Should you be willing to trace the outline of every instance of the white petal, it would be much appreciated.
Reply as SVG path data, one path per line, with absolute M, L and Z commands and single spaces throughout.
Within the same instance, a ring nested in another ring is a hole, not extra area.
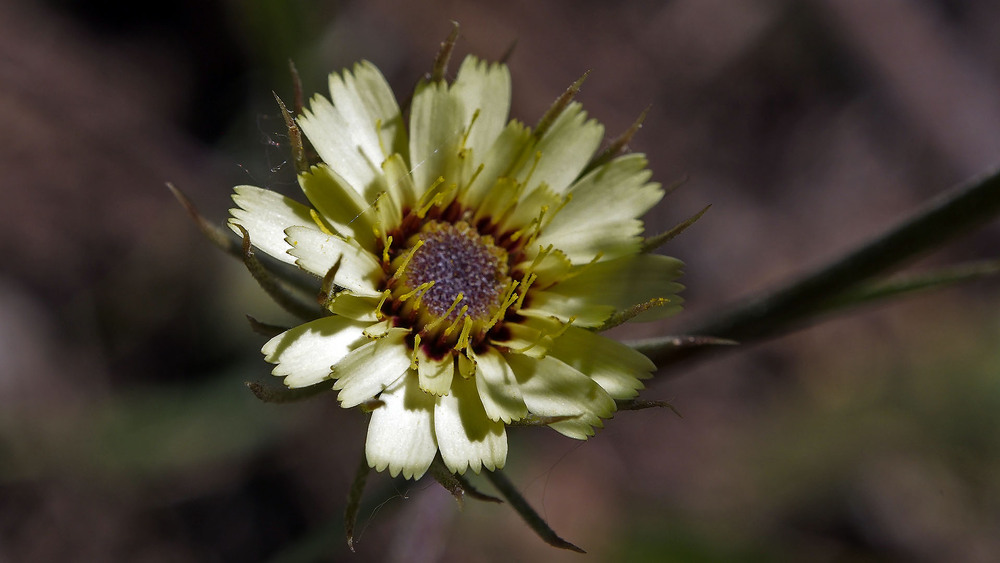
M 449 352 L 444 358 L 436 359 L 429 357 L 422 348 L 418 350 L 418 371 L 420 387 L 423 391 L 438 396 L 447 394 L 450 390 L 453 382 L 455 359 Z
M 552 244 L 567 254 L 574 263 L 586 263 L 600 252 L 605 260 L 623 255 L 637 253 L 643 224 L 637 220 L 662 198 L 663 192 L 658 183 L 646 183 L 652 173 L 646 168 L 647 161 L 643 155 L 633 154 L 624 156 L 594 170 L 571 187 L 572 198 L 545 227 L 537 242 L 543 246 Z
M 389 330 L 386 336 L 365 344 L 349 353 L 343 360 L 333 366 L 332 377 L 338 379 L 332 388 L 340 391 L 338 398 L 343 408 L 350 408 L 374 397 L 397 381 L 409 369 L 410 359 L 404 337 L 409 331 L 405 329 L 395 328 Z
M 425 473 L 438 450 L 433 430 L 434 397 L 421 391 L 416 380 L 416 374 L 410 373 L 380 395 L 380 399 L 385 403 L 372 412 L 366 443 L 366 455 L 369 465 L 378 471 L 388 469 L 393 478 L 401 472 L 406 479 L 417 479 Z
M 421 82 L 415 92 L 410 115 L 410 161 L 415 186 L 418 196 L 422 194 L 440 177 L 445 177 L 445 187 L 451 182 L 457 182 L 459 178 L 449 178 L 453 170 L 458 166 L 457 157 L 465 126 L 462 120 L 462 112 L 459 100 L 443 82 Z
M 524 270 L 535 274 L 536 278 L 532 286 L 539 289 L 545 289 L 565 278 L 572 268 L 572 264 L 562 251 L 554 249 L 546 253 L 536 264 L 537 252 L 527 252 L 525 260 L 520 265 Z
M 232 217 L 229 221 L 230 228 L 238 235 L 243 236 L 236 225 L 241 225 L 248 231 L 252 244 L 269 255 L 285 263 L 294 264 L 295 259 L 286 252 L 291 248 L 285 240 L 284 229 L 293 226 L 300 226 L 316 230 L 317 228 L 310 215 L 308 207 L 275 192 L 252 186 L 237 186 L 232 198 L 239 207 L 229 210 Z
M 299 183 L 306 195 L 322 216 L 330 222 L 335 230 L 346 238 L 355 238 L 363 248 L 374 248 L 374 236 L 372 228 L 372 203 L 367 202 L 334 171 L 325 164 L 311 167 L 309 172 L 299 175 Z
M 526 316 L 522 321 L 505 324 L 504 340 L 496 339 L 490 341 L 504 348 L 509 349 L 519 354 L 524 354 L 535 357 L 544 357 L 553 343 L 551 335 L 559 332 L 563 327 L 565 321 L 551 316 L 532 316 L 530 311 L 522 310 Z
M 400 154 L 394 154 L 381 164 L 386 178 L 386 186 L 390 198 L 399 208 L 413 208 L 416 204 L 416 190 L 411 172 Z
M 578 314 L 585 315 L 590 319 L 596 306 L 608 306 L 618 312 L 655 298 L 669 298 L 670 302 L 640 315 L 635 320 L 652 320 L 665 317 L 677 312 L 683 300 L 676 295 L 684 287 L 673 281 L 681 275 L 682 263 L 674 258 L 653 254 L 639 254 L 578 267 L 579 274 L 542 292 L 531 293 L 531 308 L 562 318 Z M 595 326 L 585 323 L 583 315 L 577 324 L 581 326 Z
M 485 155 L 483 161 L 484 167 L 482 171 L 468 189 L 463 199 L 467 206 L 474 209 L 480 209 L 484 198 L 493 191 L 499 179 L 508 176 L 526 159 L 529 152 L 528 147 L 532 145 L 533 141 L 531 130 L 519 122 L 511 121 L 504 129 Z M 492 215 L 492 210 L 484 209 L 480 214 L 488 216 Z M 477 157 L 483 153 L 477 152 Z
M 332 102 L 347 123 L 358 145 L 368 160 L 379 164 L 391 154 L 404 152 L 406 148 L 405 128 L 400 110 L 390 86 L 377 68 L 367 60 L 354 65 L 353 73 L 331 74 L 329 80 Z
M 528 413 L 519 387 L 512 370 L 499 352 L 492 348 L 488 348 L 485 352 L 477 355 L 478 370 L 475 377 L 477 388 L 487 416 L 492 420 L 501 420 L 506 423 L 521 419 Z
M 287 228 L 286 239 L 291 248 L 288 253 L 297 258 L 296 263 L 299 267 L 322 278 L 336 265 L 338 269 L 334 277 L 335 284 L 361 296 L 376 297 L 381 295 L 377 288 L 384 275 L 380 262 L 376 257 L 356 243 L 333 235 L 329 235 L 318 230 L 301 227 Z
M 596 302 L 600 299 L 590 294 L 575 294 L 568 295 L 546 291 L 531 291 L 525 306 L 517 312 L 523 315 L 545 319 L 553 317 L 567 323 L 572 318 L 575 326 L 596 327 L 604 323 L 616 310 L 614 306 Z
M 324 97 L 317 95 L 311 100 L 310 105 L 298 119 L 298 123 L 323 161 L 337 172 L 363 199 L 370 200 L 378 190 L 373 187 L 381 176 L 380 164 L 383 159 L 373 160 L 367 158 L 363 147 L 340 112 Z
M 337 315 L 360 321 L 365 321 L 369 324 L 378 320 L 376 310 L 380 299 L 371 297 L 360 297 L 346 292 L 342 292 L 334 298 L 332 303 L 326 304 L 329 311 Z
M 643 385 L 640 379 L 649 377 L 655 366 L 646 356 L 619 342 L 603 336 L 592 331 L 570 326 L 555 342 L 549 354 L 593 379 L 614 399 L 627 399 L 634 398 Z
M 463 113 L 463 123 L 467 126 L 472 120 L 474 113 L 479 112 L 469 134 L 465 146 L 472 149 L 474 154 L 485 155 L 506 125 L 511 100 L 511 82 L 509 70 L 505 65 L 497 63 L 490 64 L 470 55 L 465 58 L 457 74 L 452 90 L 461 102 Z
M 352 348 L 364 340 L 362 333 L 366 325 L 343 317 L 331 316 L 318 319 L 291 329 L 269 340 L 262 348 L 266 361 L 277 364 L 271 373 L 278 376 L 286 376 L 284 382 L 287 386 L 293 388 L 312 385 L 330 377 L 331 367 L 347 355 Z
M 562 202 L 562 197 L 558 196 L 544 184 L 538 186 L 530 193 L 523 197 L 517 205 L 503 220 L 498 223 L 499 227 L 498 232 L 504 232 L 508 230 L 518 230 L 539 219 L 543 209 L 550 210 L 558 208 Z M 548 246 L 539 241 L 535 246 L 539 245 Z
M 451 394 L 438 398 L 434 416 L 435 433 L 442 458 L 449 470 L 455 473 L 463 474 L 468 467 L 478 474 L 484 466 L 491 471 L 504 466 L 507 453 L 507 439 L 503 423 L 490 420 L 485 413 L 475 384 L 472 380 L 459 377 L 453 380 Z
M 552 428 L 567 436 L 578 439 L 584 439 L 594 434 L 593 427 L 603 426 L 600 418 L 610 416 L 616 408 L 614 401 L 601 386 L 575 369 L 553 357 L 537 359 L 517 354 L 504 354 L 505 358 L 514 372 L 529 412 L 543 416 L 557 416 L 576 415 L 575 418 L 550 424 Z
M 544 182 L 557 194 L 565 193 L 590 160 L 602 140 L 604 130 L 602 125 L 595 120 L 586 120 L 586 114 L 579 103 L 574 102 L 568 105 L 538 142 L 535 150 L 541 153 L 541 157 L 531 176 L 530 188 Z M 522 168 L 522 172 L 516 176 L 520 179 L 524 178 L 534 164 L 530 159 Z

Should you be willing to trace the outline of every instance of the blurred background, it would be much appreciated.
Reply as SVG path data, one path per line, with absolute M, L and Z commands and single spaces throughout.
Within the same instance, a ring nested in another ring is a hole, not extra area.
M 338 408 L 333 395 L 290 406 L 258 403 L 242 382 L 274 382 L 244 315 L 279 324 L 293 321 L 269 303 L 240 264 L 205 242 L 163 184 L 175 182 L 213 222 L 225 222 L 232 185 L 252 184 L 296 193 L 283 126 L 270 92 L 292 99 L 286 60 L 295 59 L 307 92 L 325 91 L 325 76 L 364 57 L 376 63 L 402 98 L 429 66 L 453 19 L 462 24 L 453 70 L 466 52 L 497 59 L 513 44 L 513 116 L 532 124 L 570 82 L 592 69 L 579 100 L 616 137 L 649 105 L 649 115 L 630 149 L 647 154 L 658 182 L 688 181 L 648 215 L 648 230 L 663 231 L 712 203 L 709 214 L 663 250 L 686 261 L 687 311 L 663 324 L 630 327 L 622 338 L 681 332 L 704 315 L 790 279 L 875 235 L 949 186 L 992 169 L 1000 155 L 1000 5 L 986 0 L 758 0 L 426 2 L 283 0 L 226 1 L 5 0 L 0 5 L 0 120 L 4 125 L 0 265 L 0 561 L 996 561 L 1000 554 L 1000 284 L 989 280 L 860 311 L 783 338 L 659 375 L 643 398 L 671 400 L 684 418 L 663 410 L 619 413 L 595 438 L 581 444 L 540 428 L 512 429 L 507 473 L 557 532 L 590 552 L 586 557 L 549 548 L 507 507 L 469 501 L 463 510 L 430 478 L 414 483 L 372 475 L 353 556 L 343 541 L 342 509 L 364 443 L 365 416 Z M 997 255 L 1000 225 L 995 224 L 914 265 L 919 269 Z

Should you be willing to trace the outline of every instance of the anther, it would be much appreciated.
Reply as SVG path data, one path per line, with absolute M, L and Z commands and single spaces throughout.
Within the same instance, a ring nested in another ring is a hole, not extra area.
M 411 298 L 419 293 L 421 297 L 427 291 L 434 285 L 435 281 L 431 280 L 433 281 L 423 283 L 415 289 L 400 296 L 398 299 L 400 302 L 404 302 Z
M 309 211 L 311 217 L 320 230 L 326 234 L 332 236 L 337 236 L 327 226 L 325 222 L 315 209 L 310 209 Z
M 426 242 L 421 238 L 405 256 L 401 264 L 397 269 L 393 276 L 390 279 L 390 283 L 398 280 L 418 249 Z
M 410 369 L 414 370 L 418 370 L 418 359 L 417 354 L 420 347 L 421 337 L 419 333 L 414 335 L 414 340 L 413 349 L 411 353 L 411 358 Z
M 390 235 L 385 239 L 383 247 L 383 264 L 388 265 L 391 261 L 389 255 L 389 250 L 393 241 L 393 237 Z

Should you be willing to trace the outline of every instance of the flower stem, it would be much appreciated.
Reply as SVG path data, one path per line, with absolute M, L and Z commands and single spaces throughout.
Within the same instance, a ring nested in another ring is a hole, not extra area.
M 488 478 L 501 494 L 540 538 L 550 545 L 560 548 L 586 554 L 584 550 L 558 536 L 528 503 L 509 479 L 499 470 L 495 471 L 483 471 L 484 475 Z
M 1000 172 L 994 172 L 960 186 L 934 199 L 912 216 L 873 240 L 778 290 L 744 301 L 685 332 L 735 340 L 744 343 L 779 335 L 829 310 L 832 303 L 846 304 L 841 299 L 848 292 L 874 277 L 888 273 L 903 263 L 992 220 L 1000 213 Z M 662 367 L 705 352 L 708 348 L 678 348 L 649 341 L 637 343 L 658 366 Z

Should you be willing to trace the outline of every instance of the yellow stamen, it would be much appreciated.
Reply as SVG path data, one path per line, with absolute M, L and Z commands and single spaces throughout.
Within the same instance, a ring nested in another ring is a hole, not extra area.
M 387 289 L 382 292 L 382 296 L 380 300 L 375 309 L 375 313 L 378 320 L 383 318 L 382 308 L 385 302 L 391 295 L 391 290 Z
M 457 350 L 463 350 L 469 348 L 471 341 L 470 337 L 473 324 L 472 318 L 464 317 L 465 321 L 462 330 L 454 348 Z
M 571 279 L 581 274 L 598 262 L 603 256 L 603 252 L 598 252 L 592 260 L 586 264 L 580 267 L 575 271 L 568 272 L 561 280 L 561 282 Z
M 391 277 L 390 281 L 394 281 L 398 279 L 402 274 L 406 267 L 408 265 L 416 251 L 426 242 L 422 239 L 417 241 L 417 242 L 405 256 L 402 263 L 397 269 L 393 276 Z
M 404 302 L 420 292 L 418 299 L 436 283 L 433 279 L 432 281 L 424 283 L 420 285 L 415 289 L 400 296 L 398 299 L 400 302 Z
M 526 245 L 532 245 L 539 235 L 542 229 L 542 225 L 549 210 L 549 206 L 545 205 L 541 207 L 538 217 L 534 221 L 533 219 L 534 228 L 525 244 Z
M 463 148 L 465 147 L 473 126 L 476 122 L 480 114 L 480 109 L 477 108 L 475 111 L 465 132 L 462 139 L 461 145 Z
M 429 331 L 432 330 L 447 318 L 448 318 L 457 306 L 460 301 L 464 298 L 464 294 L 460 291 L 444 314 L 433 321 L 424 328 Z
M 543 205 L 540 209 L 539 215 L 533 219 L 524 227 L 516 231 L 511 237 L 511 241 L 516 241 L 526 234 L 530 233 L 528 240 L 525 244 L 528 245 L 536 238 L 540 228 L 541 222 L 548 210 L 548 206 Z
M 554 333 L 550 335 L 553 339 L 557 338 L 565 333 L 568 329 L 575 321 L 578 317 L 575 315 L 570 317 L 562 327 Z
M 501 305 L 491 318 L 483 330 L 488 331 L 500 321 L 505 316 L 507 309 L 520 297 L 515 292 L 519 282 L 515 280 L 510 283 L 505 291 L 505 295 L 501 300 Z
M 468 305 L 463 305 L 463 306 L 456 318 L 443 332 L 443 337 L 447 337 L 456 329 L 458 324 L 467 318 L 466 314 L 468 310 Z
M 577 317 L 572 315 L 565 324 L 556 317 L 549 317 L 553 320 L 560 323 L 560 328 L 553 332 L 546 333 L 540 330 L 537 338 L 529 345 L 520 349 L 512 349 L 516 353 L 523 353 L 528 351 L 537 346 L 544 341 L 551 341 L 562 335 L 575 321 Z
M 429 210 L 433 203 L 434 196 L 436 196 L 435 191 L 437 187 L 444 183 L 445 180 L 443 176 L 439 176 L 427 189 L 416 204 L 415 209 L 425 209 Z M 422 218 L 424 215 L 417 214 Z
M 383 124 L 382 119 L 377 119 L 375 125 L 376 136 L 378 140 L 379 144 L 380 150 L 383 155 L 388 154 L 385 148 L 385 145 L 382 136 L 382 126 Z
M 534 160 L 530 169 L 527 175 L 521 183 L 525 186 L 527 186 L 536 169 L 539 162 L 542 156 L 541 151 L 536 151 L 534 156 Z
M 414 341 L 413 350 L 411 354 L 411 358 L 410 369 L 414 370 L 418 370 L 418 361 L 417 354 L 420 347 L 421 337 L 419 333 L 414 335 Z
M 485 164 L 480 164 L 473 173 L 468 182 L 466 183 L 465 188 L 466 189 L 475 183 L 475 182 L 478 177 L 483 171 L 485 167 Z
M 319 228 L 323 232 L 328 235 L 333 236 L 337 236 L 327 226 L 325 222 L 315 209 L 309 209 L 310 215 L 314 222 Z
M 527 269 L 528 273 L 534 271 L 541 263 L 554 249 L 554 245 L 551 244 L 544 248 L 540 246 L 538 247 L 539 249 L 538 253 L 530 265 Z
M 389 235 L 384 242 L 383 251 L 383 264 L 388 265 L 391 261 L 389 255 L 389 249 L 393 241 L 393 237 Z
M 413 305 L 414 309 L 419 309 L 422 304 L 422 299 L 427 292 L 432 288 L 435 282 L 433 280 L 428 283 L 426 288 L 418 294 L 414 300 Z
M 517 303 L 515 307 L 515 311 L 521 309 L 531 284 L 537 279 L 538 275 L 532 272 L 525 276 L 524 280 L 522 282 L 520 294 L 517 300 Z

